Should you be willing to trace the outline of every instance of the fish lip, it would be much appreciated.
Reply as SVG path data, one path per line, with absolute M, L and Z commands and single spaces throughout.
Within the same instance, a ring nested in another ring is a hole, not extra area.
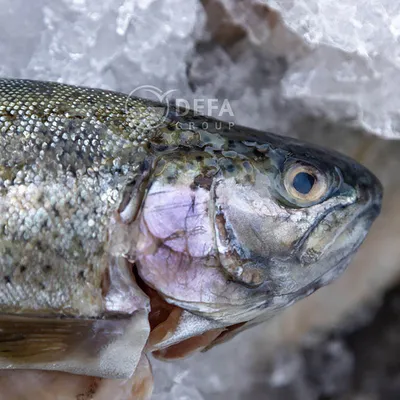
M 299 256 L 304 252 L 303 248 L 307 240 L 320 223 L 321 223 L 331 214 L 337 210 L 346 208 L 346 207 L 350 206 L 355 203 L 353 202 L 349 204 L 337 204 L 333 206 L 320 215 L 307 230 L 303 236 L 294 244 L 289 256 L 284 259 L 289 259 L 296 255 L 299 259 Z

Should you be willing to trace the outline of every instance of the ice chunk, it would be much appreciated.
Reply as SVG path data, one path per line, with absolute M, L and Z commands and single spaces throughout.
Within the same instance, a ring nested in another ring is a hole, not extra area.
M 128 93 L 140 85 L 150 84 L 163 90 L 167 88 L 179 89 L 185 92 L 189 91 L 186 77 L 186 57 L 194 49 L 195 39 L 191 37 L 196 22 L 201 19 L 201 5 L 195 0 L 189 0 L 182 2 L 178 0 L 105 0 L 100 2 L 95 0 L 65 0 L 61 1 L 39 0 L 34 4 L 27 0 L 18 0 L 11 3 L 6 0 L 0 0 L 0 56 L 3 61 L 0 70 L 1 76 L 31 78 L 64 82 L 124 91 Z
M 242 3 L 232 0 L 203 0 L 207 13 L 207 26 L 211 33 L 211 40 L 194 56 L 189 75 L 198 95 L 228 97 L 232 102 L 237 120 L 254 127 L 274 129 L 283 133 L 295 132 L 299 119 L 307 115 L 342 123 L 385 137 L 400 138 L 400 111 L 397 89 L 400 83 L 400 4 L 389 0 L 374 0 L 333 2 L 329 0 L 270 0 L 250 0 Z
M 373 133 L 387 137 L 400 138 L 400 105 L 396 89 L 400 83 L 400 3 L 389 0 L 366 0 L 359 2 L 348 0 L 333 2 L 329 0 L 285 1 L 272 0 L 268 3 L 281 13 L 284 24 L 304 41 L 309 48 L 307 54 L 289 67 L 282 82 L 284 97 L 288 99 L 298 99 L 309 109 L 325 114 L 334 121 L 345 120 L 354 125 L 359 126 Z

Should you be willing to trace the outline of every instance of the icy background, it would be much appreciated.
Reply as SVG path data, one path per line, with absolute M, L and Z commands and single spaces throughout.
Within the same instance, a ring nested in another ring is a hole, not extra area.
M 0 0 L 0 75 L 39 78 L 120 90 L 128 92 L 145 83 L 164 89 L 177 89 L 176 95 L 180 97 L 228 98 L 232 102 L 236 118 L 244 124 L 290 133 L 297 123 L 299 115 L 307 114 L 345 123 L 379 135 L 398 138 L 400 134 L 400 102 L 397 93 L 400 82 L 400 3 L 392 0 L 345 0 L 338 2 L 327 0 L 124 0 L 34 0 Z M 281 17 L 265 4 L 280 12 Z
M 384 212 L 351 268 L 338 283 L 317 293 L 289 310 L 271 323 L 244 333 L 234 340 L 211 351 L 177 363 L 154 363 L 156 379 L 155 400 L 291 399 L 312 400 L 319 394 L 309 387 L 304 377 L 305 359 L 290 349 L 301 337 L 315 327 L 325 330 L 338 324 L 348 312 L 366 301 L 371 301 L 399 275 L 400 238 L 400 142 L 386 142 L 365 132 L 390 138 L 400 138 L 400 96 L 396 95 L 400 84 L 400 3 L 392 0 L 281 0 L 12 0 L 0 0 L 0 76 L 43 79 L 130 92 L 143 85 L 152 85 L 163 91 L 174 90 L 174 96 L 187 99 L 191 105 L 194 99 L 228 99 L 234 112 L 234 120 L 240 124 L 296 136 L 344 151 L 370 167 L 381 178 L 386 190 Z M 326 348 L 340 367 L 327 368 L 327 385 L 339 385 L 343 373 L 352 368 L 352 362 L 339 343 Z M 134 94 L 150 95 L 144 89 Z M 280 346 L 284 350 L 273 352 Z

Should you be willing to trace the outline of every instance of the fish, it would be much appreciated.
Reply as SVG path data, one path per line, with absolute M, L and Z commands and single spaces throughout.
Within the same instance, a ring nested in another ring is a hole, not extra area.
M 223 122 L 171 104 L 158 103 L 121 93 L 58 83 L 18 79 L 0 79 L 0 388 L 8 389 L 7 399 L 23 398 L 9 382 L 24 381 L 39 382 L 28 399 L 42 399 L 44 391 L 52 398 L 103 398 L 101 393 L 124 391 L 121 398 L 148 397 L 151 390 L 151 370 L 144 355 L 150 353 L 161 359 L 177 359 L 199 351 L 205 351 L 250 327 L 268 319 L 341 275 L 364 240 L 381 207 L 383 190 L 380 182 L 368 169 L 342 154 L 291 138 Z

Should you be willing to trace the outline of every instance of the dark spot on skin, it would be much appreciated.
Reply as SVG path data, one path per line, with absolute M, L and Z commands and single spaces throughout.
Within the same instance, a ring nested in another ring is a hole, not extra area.
M 85 158 L 85 153 L 79 149 L 78 149 L 76 150 L 75 151 L 75 155 L 76 155 L 78 159 L 84 160 Z
M 91 380 L 87 389 L 84 393 L 79 394 L 76 396 L 76 400 L 90 400 L 94 399 L 94 396 L 98 390 L 99 387 L 102 380 L 102 378 L 90 378 Z
M 202 157 L 204 156 L 199 155 L 197 156 L 196 157 L 196 161 L 201 162 L 202 162 L 204 158 Z
M 44 266 L 43 267 L 43 272 L 48 273 L 52 270 L 52 267 L 50 265 L 46 265 Z
M 168 150 L 169 148 L 169 146 L 165 144 L 160 144 L 158 145 L 159 144 L 151 146 L 153 147 L 155 151 L 160 152 L 164 152 Z
M 7 275 L 5 276 L 4 277 L 4 281 L 6 284 L 10 284 L 11 282 L 11 277 Z
M 110 289 L 111 282 L 109 269 L 106 269 L 103 275 L 101 280 L 101 284 L 102 296 L 105 297 L 108 293 Z
M 17 119 L 18 114 L 12 114 L 10 111 L 6 110 L 1 114 L 0 115 L 4 116 L 6 120 L 11 121 L 13 121 Z
M 23 273 L 26 271 L 27 267 L 25 266 L 20 266 L 20 272 Z
M 80 279 L 85 280 L 85 275 L 83 270 L 81 270 L 80 272 L 79 270 L 78 277 Z
M 85 119 L 85 115 L 76 113 L 75 115 L 71 115 L 72 118 L 76 119 L 81 120 Z
M 209 191 L 211 188 L 211 187 L 213 180 L 212 178 L 203 175 L 199 175 L 195 177 L 193 182 L 190 187 L 191 187 L 192 190 L 194 190 L 200 187 Z
M 174 183 L 176 179 L 174 176 L 168 176 L 167 178 L 167 182 L 170 183 Z
M 227 166 L 226 169 L 228 172 L 233 173 L 235 170 L 235 166 L 232 164 L 231 164 Z
M 55 217 L 59 217 L 60 215 L 59 211 L 58 210 L 54 205 L 52 208 L 52 209 Z
M 122 168 L 118 167 L 117 167 L 113 169 L 114 173 L 118 175 L 121 175 L 122 173 Z
M 144 160 L 140 165 L 140 171 L 143 175 L 143 173 L 148 171 L 150 169 L 150 165 L 148 161 L 146 160 Z
M 192 213 L 194 213 L 195 207 L 196 197 L 193 195 L 191 199 L 191 204 L 190 209 Z
M 77 173 L 75 166 L 73 165 L 69 165 L 67 169 L 67 170 L 72 176 L 73 177 L 75 178 L 76 176 L 76 171 Z
M 45 284 L 44 286 L 43 282 L 39 282 L 39 286 L 41 290 L 45 290 Z
M 254 156 L 256 160 L 262 158 L 266 157 L 265 156 L 265 152 L 263 148 L 257 147 L 255 148 L 253 148 L 253 150 Z
M 253 181 L 253 177 L 249 174 L 246 174 L 244 178 L 246 182 L 250 183 L 251 182 Z
M 175 108 L 173 109 L 170 108 L 168 113 L 166 117 L 174 122 L 178 122 L 180 119 L 180 113 L 181 111 L 184 112 L 184 110 L 179 110 Z M 174 103 L 173 101 L 172 104 Z M 176 108 L 176 105 L 175 106 Z
M 184 144 L 180 144 L 178 147 L 178 149 L 186 153 L 188 153 L 192 151 L 192 147 L 190 145 Z
M 167 125 L 167 129 L 170 131 L 174 131 L 176 129 L 176 125 L 175 123 L 171 123 Z

